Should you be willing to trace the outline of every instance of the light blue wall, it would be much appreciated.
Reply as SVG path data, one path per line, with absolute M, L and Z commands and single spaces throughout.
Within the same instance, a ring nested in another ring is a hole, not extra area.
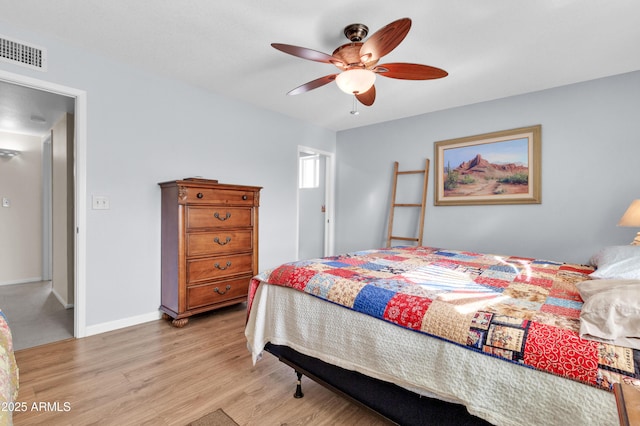
M 43 73 L 0 61 L 0 70 L 87 91 L 87 200 L 89 205 L 92 194 L 109 196 L 111 210 L 91 210 L 90 205 L 80 206 L 87 214 L 87 244 L 86 323 L 88 327 L 157 312 L 160 301 L 160 193 L 159 182 L 195 176 L 217 179 L 221 182 L 262 186 L 260 214 L 260 268 L 264 269 L 292 259 L 296 256 L 296 236 L 297 146 L 302 145 L 335 152 L 335 132 L 313 126 L 138 69 L 114 62 L 37 34 L 26 32 L 0 21 L 0 34 L 45 47 L 48 52 L 48 71 Z
M 633 199 L 640 198 L 639 160 L 640 156 L 640 71 L 628 74 L 427 114 L 377 125 L 339 132 L 337 136 L 338 182 L 337 193 L 336 250 L 340 252 L 383 246 L 386 232 L 393 163 L 399 160 L 401 169 L 419 169 L 425 158 L 433 159 L 435 141 L 443 140 L 538 124 L 542 124 L 542 205 L 456 206 L 433 206 L 433 166 L 430 176 L 427 212 L 423 245 L 561 260 L 584 263 L 602 246 L 629 243 L 639 229 L 615 227 L 617 222 Z

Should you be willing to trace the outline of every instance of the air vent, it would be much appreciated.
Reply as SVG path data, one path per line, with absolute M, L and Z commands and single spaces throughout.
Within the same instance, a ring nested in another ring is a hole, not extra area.
M 7 62 L 42 71 L 47 71 L 47 66 L 46 51 L 44 48 L 20 41 L 1 35 L 0 36 L 0 61 Z

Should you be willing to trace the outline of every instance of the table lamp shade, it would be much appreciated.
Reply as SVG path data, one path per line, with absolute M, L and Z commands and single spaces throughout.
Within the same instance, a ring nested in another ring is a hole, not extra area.
M 640 199 L 635 199 L 631 204 L 625 212 L 622 217 L 618 223 L 618 226 L 629 227 L 640 227 Z M 631 245 L 640 245 L 640 232 L 638 232 L 635 238 L 631 243 Z
M 618 224 L 618 226 L 631 227 L 640 227 L 640 199 L 636 199 L 638 200 L 634 200 L 625 212 Z

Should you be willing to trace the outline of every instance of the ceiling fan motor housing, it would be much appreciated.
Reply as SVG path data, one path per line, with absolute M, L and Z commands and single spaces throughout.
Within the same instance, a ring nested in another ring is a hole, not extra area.
M 351 24 L 344 28 L 344 35 L 352 42 L 359 42 L 363 40 L 367 35 L 369 30 L 367 26 L 363 24 Z

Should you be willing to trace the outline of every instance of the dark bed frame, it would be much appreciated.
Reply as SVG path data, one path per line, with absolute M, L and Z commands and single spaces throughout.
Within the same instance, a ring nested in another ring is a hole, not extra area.
M 294 397 L 299 398 L 303 397 L 300 378 L 304 375 L 357 404 L 373 411 L 387 420 L 400 425 L 458 425 L 462 426 L 491 425 L 486 421 L 470 414 L 463 405 L 446 402 L 436 399 L 422 396 L 391 383 L 372 378 L 357 372 L 340 368 L 317 359 L 300 353 L 286 346 L 267 344 L 265 350 L 276 356 L 279 360 L 293 368 L 298 376 L 298 380 Z

